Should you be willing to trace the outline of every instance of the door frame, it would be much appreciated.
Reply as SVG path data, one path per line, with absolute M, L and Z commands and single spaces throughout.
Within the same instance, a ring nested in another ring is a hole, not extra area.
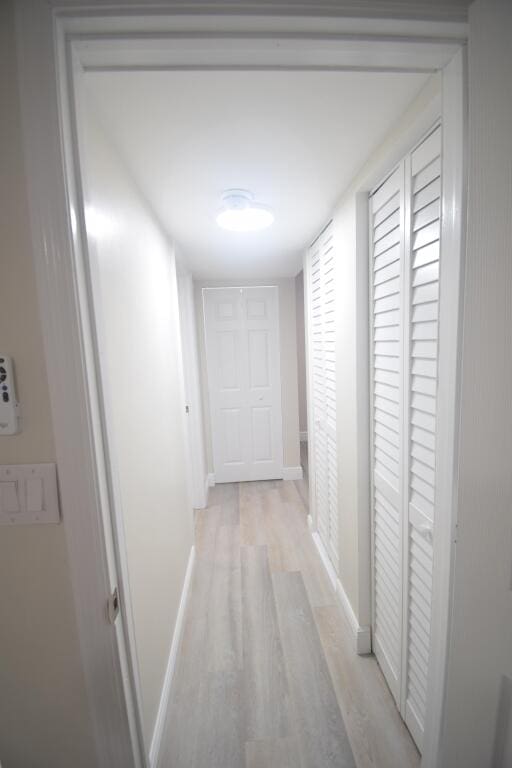
M 188 469 L 193 509 L 201 509 L 207 507 L 208 493 L 208 476 L 205 453 L 200 372 L 197 345 L 198 341 L 196 323 L 196 314 L 194 290 L 192 276 L 180 259 L 176 257 L 177 284 L 181 335 L 181 342 L 183 353 L 183 371 L 186 405 L 186 420 L 190 465 Z
M 458 21 L 393 20 L 392 2 L 383 19 L 382 3 L 370 3 L 358 18 L 344 16 L 327 3 L 322 17 L 316 3 L 281 3 L 279 15 L 266 14 L 243 2 L 199 4 L 164 1 L 153 7 L 138 0 L 118 0 L 115 12 L 101 0 L 16 0 L 17 39 L 25 167 L 30 170 L 28 199 L 35 269 L 56 446 L 63 523 L 66 535 L 81 653 L 98 765 L 107 768 L 136 768 L 150 764 L 141 739 L 138 694 L 129 663 L 129 634 L 124 620 L 113 627 L 105 621 L 105 602 L 122 569 L 114 542 L 115 522 L 112 517 L 109 470 L 96 367 L 91 347 L 92 327 L 88 314 L 83 252 L 86 242 L 81 203 L 73 95 L 74 80 L 86 68 L 156 69 L 160 68 L 255 69 L 443 71 L 443 98 L 444 152 L 450 160 L 445 172 L 446 200 L 450 213 L 443 228 L 444 243 L 453 245 L 454 258 L 447 278 L 457 295 L 461 291 L 464 209 L 465 84 L 466 76 L 463 50 L 467 37 L 467 23 Z M 433 589 L 438 620 L 433 627 L 434 660 L 429 677 L 431 687 L 423 761 L 423 766 L 438 766 L 444 698 L 456 505 L 456 478 L 439 490 L 449 511 L 445 523 L 447 537 L 438 561 L 439 575 Z M 448 439 L 445 448 L 447 466 L 457 467 L 458 364 L 456 376 L 447 386 L 445 411 Z M 460 346 L 460 300 L 452 310 L 452 333 L 440 355 L 440 362 Z

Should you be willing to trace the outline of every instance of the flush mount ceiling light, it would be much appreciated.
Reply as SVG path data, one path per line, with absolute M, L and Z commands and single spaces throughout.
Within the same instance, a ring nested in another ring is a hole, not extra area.
M 223 206 L 216 218 L 217 224 L 224 229 L 237 232 L 252 232 L 264 229 L 271 225 L 274 220 L 274 215 L 268 207 L 256 202 L 252 193 L 242 189 L 231 189 L 224 192 L 222 196 Z

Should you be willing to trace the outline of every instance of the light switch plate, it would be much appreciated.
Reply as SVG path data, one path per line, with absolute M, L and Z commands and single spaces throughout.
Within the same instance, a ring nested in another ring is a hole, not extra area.
M 0 525 L 58 523 L 60 519 L 58 498 L 56 465 L 49 463 L 28 465 L 0 465 Z

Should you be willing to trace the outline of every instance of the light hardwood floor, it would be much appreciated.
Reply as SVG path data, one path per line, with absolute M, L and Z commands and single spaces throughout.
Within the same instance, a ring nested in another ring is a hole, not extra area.
M 358 657 L 353 650 L 349 630 L 307 529 L 307 486 L 307 482 L 278 481 L 220 485 L 211 490 L 208 509 L 196 513 L 196 561 L 158 768 L 402 768 L 418 767 L 420 758 L 400 718 L 374 657 Z

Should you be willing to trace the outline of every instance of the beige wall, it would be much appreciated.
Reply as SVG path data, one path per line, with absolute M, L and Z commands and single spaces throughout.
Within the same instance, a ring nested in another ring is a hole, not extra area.
M 276 285 L 279 290 L 279 305 L 282 396 L 283 449 L 284 467 L 296 467 L 300 465 L 299 425 L 297 371 L 297 350 L 295 284 L 294 278 L 268 279 L 262 278 L 257 280 L 199 281 L 195 282 L 197 322 L 199 345 L 203 400 L 203 406 L 208 472 L 213 473 L 213 461 L 206 357 L 205 346 L 202 289 L 206 287 L 257 285 Z
M 193 516 L 187 481 L 187 453 L 178 300 L 174 251 L 131 180 L 122 163 L 96 123 L 90 110 L 84 110 L 82 143 L 86 186 L 86 216 L 95 307 L 115 491 L 124 529 L 137 654 L 140 675 L 145 742 L 149 749 L 154 728 L 188 561 L 193 541 Z
M 304 304 L 304 275 L 302 269 L 295 278 L 296 304 L 296 322 L 297 344 L 297 365 L 298 389 L 299 429 L 301 433 L 307 432 L 307 394 L 306 371 L 305 327 Z
M 470 8 L 469 68 L 469 185 L 462 366 L 458 514 L 453 601 L 453 621 L 448 662 L 448 687 L 440 768 L 510 768 L 512 760 L 512 304 L 512 5 L 504 0 L 478 0 Z
M 333 221 L 339 248 L 336 265 L 337 315 L 337 406 L 339 534 L 339 577 L 360 626 L 368 626 L 371 621 L 370 582 L 370 534 L 369 489 L 368 357 L 368 244 L 367 193 L 432 123 L 440 108 L 440 78 L 433 76 L 384 141 L 369 158 L 340 200 L 333 213 Z
M 54 525 L 4 527 L 0 528 L 0 760 L 5 768 L 92 768 L 95 764 L 91 729 L 81 666 L 64 526 Z M 0 6 L 0 145 L 1 149 L 0 200 L 0 350 L 14 358 L 18 396 L 22 406 L 23 429 L 20 435 L 0 438 L 0 464 L 55 461 L 55 451 L 29 235 L 25 181 L 22 154 L 14 43 L 14 29 L 11 2 L 2 2 Z
M 358 450 L 358 441 L 368 442 L 360 421 L 360 410 L 363 405 L 366 410 L 368 401 L 368 369 L 359 367 L 357 355 L 360 343 L 367 349 L 367 300 L 363 300 L 363 307 L 358 306 L 358 282 L 362 270 L 363 279 L 368 278 L 364 263 L 357 263 L 357 222 L 356 194 L 351 194 L 337 209 L 334 216 L 335 236 L 339 247 L 336 270 L 337 320 L 337 419 L 338 475 L 341 479 L 338 486 L 339 530 L 339 578 L 361 625 L 370 624 L 369 603 L 362 610 L 363 592 L 359 571 L 360 565 L 359 550 L 363 543 L 361 529 L 362 518 L 369 517 L 367 498 L 359 496 L 358 472 L 360 468 Z M 366 532 L 369 537 L 369 526 Z

